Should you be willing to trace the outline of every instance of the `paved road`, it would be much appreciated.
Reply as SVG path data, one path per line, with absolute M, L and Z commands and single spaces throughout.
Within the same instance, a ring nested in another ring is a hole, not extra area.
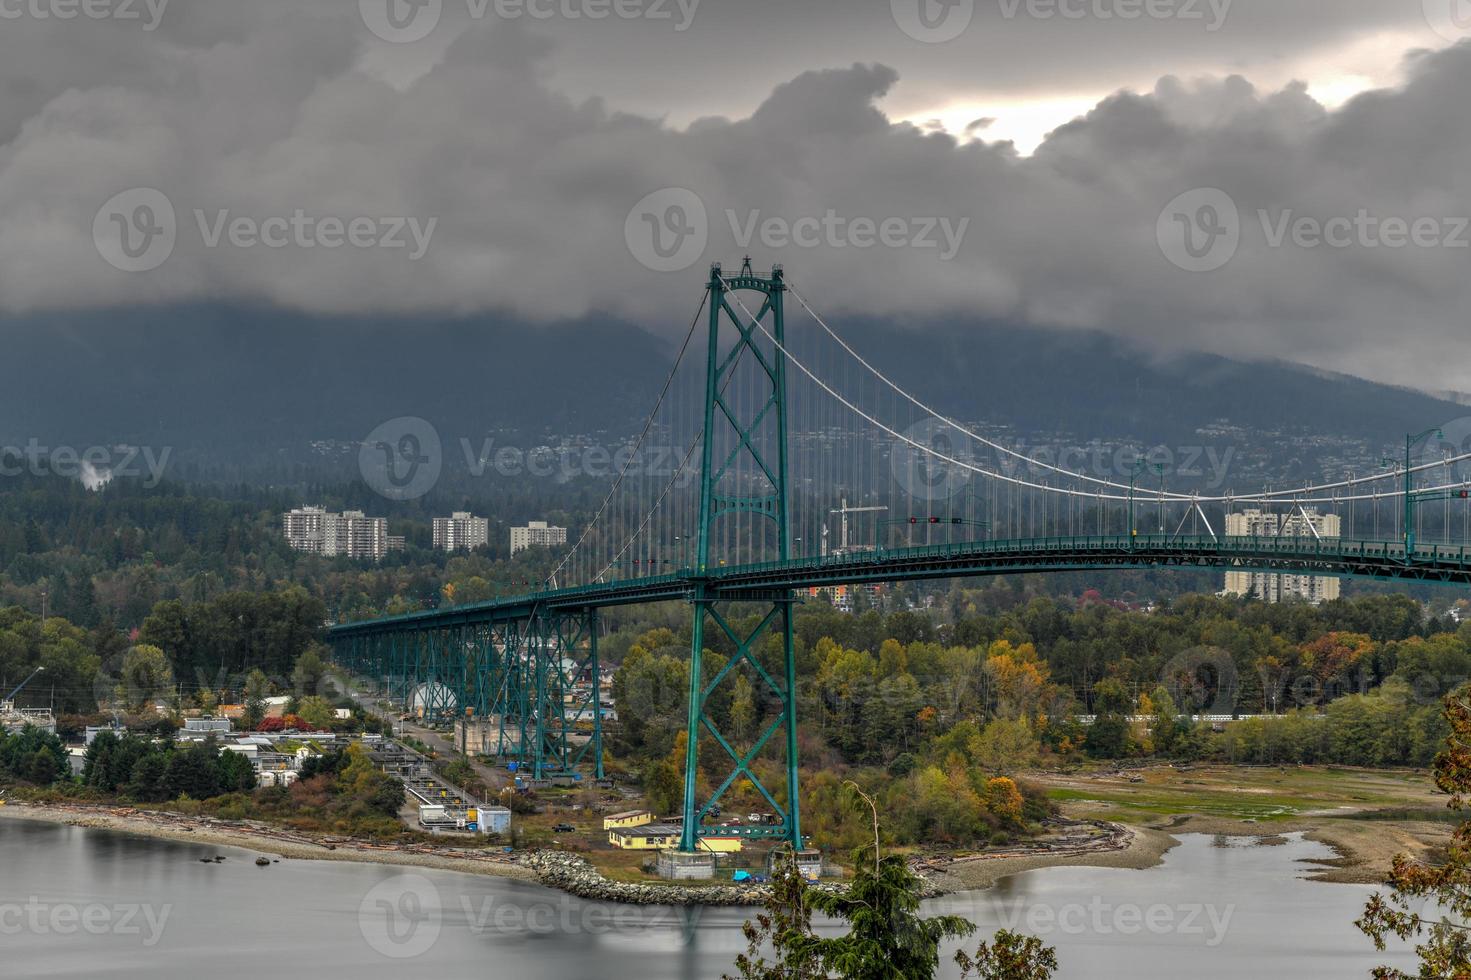
M 443 735 L 411 721 L 401 721 L 399 714 L 383 711 L 356 691 L 348 690 L 347 695 L 365 711 L 391 722 L 397 731 L 415 737 L 443 756 L 452 757 L 459 755 L 459 747 Z M 478 777 L 489 788 L 491 796 L 497 795 L 500 790 L 511 784 L 511 778 L 507 772 L 484 764 L 471 755 L 466 758 Z

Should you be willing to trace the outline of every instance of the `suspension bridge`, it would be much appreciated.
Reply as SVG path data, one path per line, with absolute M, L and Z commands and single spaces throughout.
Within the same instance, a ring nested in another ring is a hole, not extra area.
M 822 589 L 999 575 L 1138 568 L 1219 569 L 1286 575 L 1469 585 L 1471 577 L 1471 486 L 1462 473 L 1471 455 L 1440 444 L 1436 429 L 1407 437 L 1402 451 L 1373 471 L 1285 489 L 1226 494 L 1165 487 L 1164 469 L 1140 457 L 1124 476 L 1076 472 L 1023 453 L 930 407 L 866 359 L 821 317 L 778 268 L 759 275 L 747 261 L 735 275 L 714 266 L 669 377 L 596 512 L 536 590 L 483 602 L 333 626 L 328 635 L 339 666 L 378 682 L 389 699 L 421 707 L 429 718 L 473 720 L 488 734 L 487 752 L 541 778 L 585 769 L 602 779 L 604 754 L 598 611 L 624 605 L 678 601 L 692 608 L 680 853 L 697 854 L 704 835 L 774 838 L 802 847 L 793 606 Z M 722 799 L 738 784 L 759 794 L 777 819 L 765 825 L 712 825 Z M 753 687 L 758 718 L 737 735 L 721 693 L 742 674 Z M 1271 516 L 1268 534 L 1227 534 L 1228 517 L 1245 507 Z M 810 329 L 789 330 L 788 298 L 795 299 Z M 1332 514 L 1344 533 L 1320 533 L 1319 514 Z M 858 542 L 850 536 L 850 520 L 866 524 Z M 1143 489 L 1152 468 L 1160 485 Z

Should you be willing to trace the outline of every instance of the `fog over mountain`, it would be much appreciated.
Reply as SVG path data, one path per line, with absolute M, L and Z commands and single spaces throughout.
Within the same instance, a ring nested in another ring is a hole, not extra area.
M 1445 355 L 1463 340 L 1468 294 L 1471 116 L 1464 111 L 1471 47 L 1414 4 L 1237 2 L 1218 23 L 1083 23 L 981 11 L 960 38 L 926 45 L 903 33 L 886 4 L 781 10 L 787 33 L 761 25 L 749 46 L 727 43 L 736 5 L 708 0 L 686 24 L 607 22 L 622 68 L 608 70 L 608 93 L 590 92 L 586 72 L 607 64 L 613 49 L 579 73 L 594 24 L 454 15 L 420 45 L 382 42 L 352 3 L 211 2 L 165 7 L 156 23 L 9 20 L 0 39 L 0 306 L 12 314 L 90 309 L 116 315 L 189 303 L 361 318 L 478 316 L 530 325 L 616 319 L 671 336 L 694 309 L 705 264 L 751 251 L 761 264 L 781 260 L 828 314 L 866 314 L 903 323 L 984 321 L 1104 332 L 1150 348 L 1289 360 L 1425 390 L 1471 390 L 1464 358 Z M 1072 73 L 1044 84 L 1026 64 L 1068 64 L 1061 51 L 1102 52 L 1108 52 L 1086 106 L 1027 154 L 1003 139 L 1009 103 L 1080 98 Z M 154 269 L 124 271 L 98 254 L 107 235 L 163 232 L 172 250 Z M 672 271 L 656 271 L 636 240 L 648 218 L 656 231 L 702 236 Z M 1207 271 L 1165 241 L 1179 221 L 1210 244 L 1230 232 L 1230 260 Z M 990 56 L 997 82 L 986 82 L 984 60 L 945 94 L 928 66 Z M 639 213 L 640 202 L 672 188 L 692 195 L 693 208 Z M 960 110 L 999 122 L 971 128 L 944 121 Z M 1180 195 L 1205 190 L 1225 197 L 1226 209 Z M 354 220 L 369 223 L 349 246 L 341 242 Z M 149 190 L 149 207 L 123 195 Z
M 279 464 L 321 461 L 317 443 L 351 446 L 389 419 L 416 415 L 434 424 L 457 467 L 461 438 L 478 447 L 487 436 L 525 446 L 587 440 L 616 446 L 636 434 L 673 359 L 671 343 L 637 326 L 605 317 L 547 326 L 488 316 L 453 318 L 324 317 L 215 306 L 193 306 L 129 313 L 49 314 L 9 318 L 6 360 L 0 372 L 0 436 L 7 445 L 108 445 L 119 442 L 172 449 L 175 475 L 269 481 L 281 478 Z M 942 411 L 1029 453 L 1070 445 L 1212 447 L 1258 476 L 1314 474 L 1356 457 L 1373 464 L 1409 430 L 1443 423 L 1456 439 L 1469 409 L 1446 399 L 1284 363 L 1246 363 L 1208 355 L 1164 355 L 1102 333 L 1054 330 L 983 321 L 896 324 L 872 318 L 845 320 L 843 333 L 862 352 L 883 352 L 888 375 Z M 792 349 L 799 352 L 815 327 L 793 318 Z M 355 454 L 332 456 L 352 465 Z M 680 372 L 693 384 L 698 371 Z

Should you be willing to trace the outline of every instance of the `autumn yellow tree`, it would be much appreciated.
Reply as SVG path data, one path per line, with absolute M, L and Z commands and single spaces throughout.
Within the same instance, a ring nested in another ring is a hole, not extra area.
M 1381 952 L 1389 934 L 1404 940 L 1424 938 L 1416 948 L 1422 968 L 1414 977 L 1471 980 L 1471 820 L 1463 820 L 1455 830 L 1442 862 L 1430 866 L 1400 855 L 1394 859 L 1389 882 L 1390 894 L 1374 894 L 1356 925 L 1372 939 Z M 1450 795 L 1448 806 L 1457 811 L 1465 811 L 1471 790 L 1471 686 L 1447 696 L 1443 711 L 1452 728 L 1444 750 L 1435 759 L 1434 770 L 1437 788 Z M 1373 974 L 1376 980 L 1411 980 L 1412 975 L 1389 967 L 1377 967 Z
M 1016 784 L 1012 779 L 1003 776 L 990 779 L 986 783 L 983 801 L 987 811 L 1013 827 L 1020 828 L 1023 823 L 1023 798 Z
M 1035 715 L 1049 688 L 1050 669 L 1040 659 L 1034 646 L 1030 642 L 1015 646 L 1005 639 L 994 642 L 989 649 L 984 669 L 990 684 L 992 695 L 992 707 L 997 717 L 1012 718 Z

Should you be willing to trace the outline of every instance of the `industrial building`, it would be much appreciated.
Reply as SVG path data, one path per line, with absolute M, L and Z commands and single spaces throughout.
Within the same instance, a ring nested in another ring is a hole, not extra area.
M 673 824 L 647 824 L 641 826 L 610 830 L 608 836 L 609 843 L 618 848 L 630 850 L 662 850 L 666 848 L 677 848 L 681 838 L 681 828 Z M 699 841 L 701 849 L 713 853 L 737 853 L 743 849 L 743 840 L 739 837 L 702 836 Z
M 631 810 L 610 815 L 604 818 L 603 825 L 603 830 L 628 829 L 644 826 L 653 823 L 655 816 L 648 810 Z

